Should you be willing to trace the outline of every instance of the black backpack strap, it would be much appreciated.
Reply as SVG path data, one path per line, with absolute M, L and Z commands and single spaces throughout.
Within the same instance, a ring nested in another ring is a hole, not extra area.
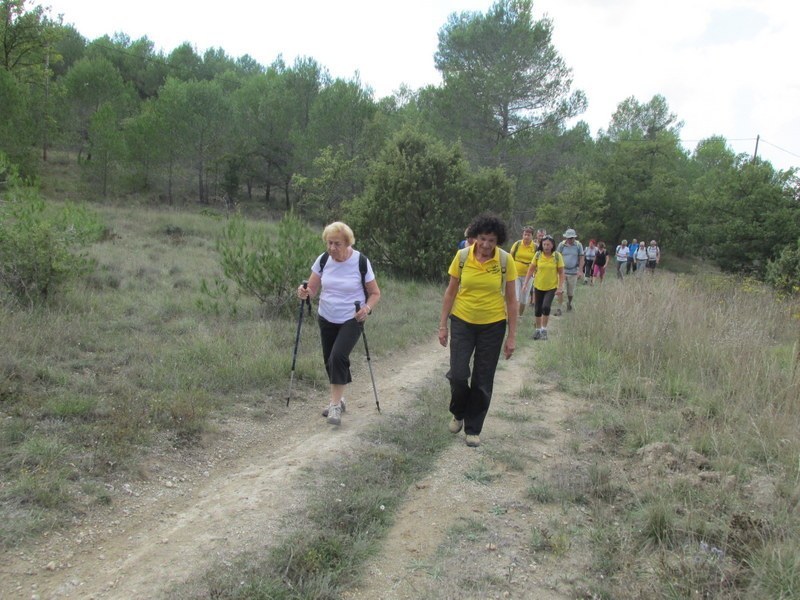
M 329 253 L 325 252 L 324 253 L 320 255 L 319 260 L 320 271 L 319 276 L 321 277 L 325 266 L 329 257 Z
M 365 303 L 369 297 L 366 286 L 366 280 L 365 280 L 368 269 L 368 262 L 367 258 L 363 253 L 359 253 L 359 270 L 361 279 L 362 287 L 364 293 Z M 325 266 L 330 255 L 326 252 L 319 256 L 319 263 L 320 269 L 319 276 L 321 277 Z
M 368 268 L 368 264 L 367 257 L 362 253 L 360 253 L 359 260 L 359 268 L 361 279 L 361 281 L 365 299 L 364 302 L 366 303 L 369 297 L 366 286 L 365 278 L 367 273 Z

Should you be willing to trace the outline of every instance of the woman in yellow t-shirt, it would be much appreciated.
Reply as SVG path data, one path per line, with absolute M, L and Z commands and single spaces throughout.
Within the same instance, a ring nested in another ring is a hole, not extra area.
M 554 251 L 555 245 L 554 239 L 549 234 L 542 239 L 540 246 L 540 251 L 535 254 L 533 258 L 525 278 L 525 286 L 534 277 L 534 305 L 536 328 L 532 339 L 547 339 L 547 327 L 551 306 L 554 296 L 562 297 L 565 278 L 563 258 L 559 252 Z
M 464 428 L 467 446 L 476 447 L 480 445 L 480 435 L 491 400 L 494 377 L 501 349 L 506 359 L 511 357 L 515 349 L 515 338 L 518 310 L 516 291 L 517 270 L 513 259 L 499 247 L 506 241 L 506 226 L 497 216 L 485 214 L 476 218 L 468 228 L 469 234 L 475 241 L 462 265 L 460 252 L 456 254 L 448 270 L 450 280 L 444 295 L 438 334 L 440 344 L 446 347 L 448 342 L 448 318 L 450 323 L 450 368 L 447 374 L 451 390 L 450 410 L 452 418 L 448 428 L 453 434 Z M 505 262 L 505 280 L 502 266 Z M 474 363 L 470 372 L 470 360 Z

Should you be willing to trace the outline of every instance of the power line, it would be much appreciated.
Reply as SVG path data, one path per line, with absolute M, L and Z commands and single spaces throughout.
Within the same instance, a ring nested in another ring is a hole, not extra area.
M 800 158 L 800 155 L 780 147 L 768 141 L 763 138 L 762 137 L 760 141 L 773 147 L 785 153 L 795 157 Z

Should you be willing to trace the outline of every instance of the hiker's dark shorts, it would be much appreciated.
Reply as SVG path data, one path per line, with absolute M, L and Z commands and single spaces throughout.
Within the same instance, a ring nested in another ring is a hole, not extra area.
M 361 330 L 355 319 L 351 319 L 341 324 L 332 323 L 319 316 L 318 319 L 325 367 L 331 384 L 344 385 L 352 381 L 349 356 L 360 336 Z
M 655 260 L 647 260 L 646 268 L 651 269 L 655 269 L 657 264 L 657 261 Z

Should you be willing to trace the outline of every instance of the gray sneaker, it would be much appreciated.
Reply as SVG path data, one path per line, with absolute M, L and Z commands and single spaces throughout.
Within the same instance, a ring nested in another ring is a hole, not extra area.
M 448 430 L 452 433 L 455 434 L 460 432 L 463 426 L 464 421 L 456 419 L 455 416 L 453 416 L 448 426 Z
M 341 419 L 342 409 L 341 404 L 336 404 L 338 405 L 331 404 L 328 408 L 327 423 L 334 425 L 341 425 Z
M 346 412 L 346 403 L 344 397 L 343 399 L 342 397 L 340 407 L 341 405 L 341 411 L 342 413 Z M 322 412 L 322 417 L 327 417 L 329 412 L 329 407 L 326 407 Z
M 560 317 L 561 315 L 562 317 L 562 311 L 560 308 L 556 308 L 554 312 L 554 316 Z
M 545 340 L 547 340 L 548 339 L 547 330 L 542 330 L 540 339 Z
M 533 335 L 533 339 L 536 340 L 537 340 L 541 339 L 542 335 L 542 333 L 540 329 L 536 329 Z

